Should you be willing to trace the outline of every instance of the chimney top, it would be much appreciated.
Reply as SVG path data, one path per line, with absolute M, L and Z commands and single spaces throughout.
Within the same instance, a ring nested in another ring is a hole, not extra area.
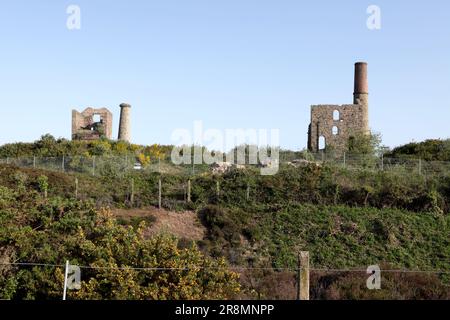
M 123 103 L 119 105 L 121 106 L 119 107 L 124 108 L 131 108 L 131 105 L 127 103 Z
M 354 89 L 354 94 L 368 94 L 368 82 L 367 67 L 367 63 L 365 62 L 359 62 L 355 63 L 355 68 Z

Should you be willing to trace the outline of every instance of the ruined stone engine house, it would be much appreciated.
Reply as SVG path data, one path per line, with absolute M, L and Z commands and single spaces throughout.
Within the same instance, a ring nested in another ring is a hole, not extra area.
M 87 108 L 81 113 L 75 110 L 72 111 L 72 140 L 96 140 L 105 137 L 111 140 L 112 134 L 112 127 L 113 115 L 109 110 L 105 108 L 97 109 L 91 108 Z
M 355 63 L 354 94 L 353 104 L 337 105 L 311 105 L 311 121 L 308 132 L 308 150 L 314 153 L 325 150 L 332 150 L 336 154 L 341 154 L 347 150 L 349 139 L 358 134 L 369 134 L 368 95 L 367 63 L 363 62 Z
M 113 114 L 106 108 L 97 109 L 91 108 L 87 108 L 81 113 L 76 110 L 72 110 L 72 139 L 75 140 L 86 140 L 84 141 L 97 140 L 103 138 L 112 139 L 113 119 Z M 122 141 L 131 142 L 131 105 L 124 103 L 120 104 L 121 111 L 118 140 Z

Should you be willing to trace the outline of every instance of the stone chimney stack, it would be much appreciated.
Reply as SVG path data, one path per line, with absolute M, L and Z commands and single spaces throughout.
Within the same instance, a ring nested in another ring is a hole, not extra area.
M 119 127 L 119 131 L 118 140 L 120 141 L 131 142 L 131 105 L 124 103 L 120 104 L 121 109 L 120 122 Z
M 355 74 L 354 93 L 357 94 L 368 94 L 367 63 L 365 62 L 359 62 L 355 63 Z
M 367 62 L 357 62 L 355 65 L 354 91 L 354 104 L 360 106 L 361 110 L 362 122 L 364 127 L 364 131 L 368 133 L 370 132 L 369 125 L 369 114 L 368 110 L 369 104 L 368 94 L 369 96 L 368 85 L 368 79 Z

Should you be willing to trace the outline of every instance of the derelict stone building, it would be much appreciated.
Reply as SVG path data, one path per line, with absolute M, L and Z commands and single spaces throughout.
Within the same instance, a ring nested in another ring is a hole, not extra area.
M 108 109 L 104 108 L 100 109 L 88 108 L 81 113 L 76 110 L 72 110 L 72 140 L 96 140 L 104 137 L 108 139 L 112 139 L 113 115 Z M 118 140 L 131 143 L 131 105 L 124 103 L 120 105 L 121 109 Z
M 311 105 L 311 121 L 308 132 L 308 149 L 312 152 L 316 152 L 326 149 L 331 149 L 337 154 L 342 154 L 347 148 L 349 139 L 353 136 L 360 133 L 367 134 L 370 132 L 369 126 L 368 103 L 367 63 L 358 61 L 355 65 L 354 94 L 353 104 L 337 105 Z
M 94 140 L 99 139 L 103 137 L 110 139 L 112 138 L 112 131 L 113 115 L 109 110 L 105 108 L 97 109 L 91 108 L 87 108 L 81 113 L 76 110 L 72 110 L 72 140 Z

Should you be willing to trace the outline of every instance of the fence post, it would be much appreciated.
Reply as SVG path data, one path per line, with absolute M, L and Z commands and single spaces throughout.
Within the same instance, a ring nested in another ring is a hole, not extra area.
M 419 170 L 418 168 L 419 172 L 419 175 L 423 174 L 422 173 L 422 161 L 423 160 L 419 159 Z
M 37 157 L 33 156 L 33 166 L 34 170 L 36 167 L 36 158 Z
M 160 178 L 159 180 L 159 189 L 158 204 L 158 208 L 161 209 L 162 205 L 162 182 Z
M 300 300 L 301 292 L 300 293 L 301 284 L 300 275 L 301 277 L 300 271 L 301 267 L 300 260 L 300 254 L 298 254 L 297 265 L 297 276 L 296 280 L 297 282 L 297 295 L 296 300 Z
M 343 157 L 343 165 L 345 169 L 346 166 L 346 152 L 344 152 Z
M 309 256 L 309 252 L 305 251 L 301 251 L 299 255 L 298 260 L 297 286 L 297 300 L 310 300 L 310 279 Z
M 248 201 L 250 200 L 250 185 L 251 184 L 247 183 L 246 198 L 247 202 Z
M 216 193 L 218 199 L 220 196 L 220 183 L 218 180 L 216 183 Z
M 381 157 L 381 170 L 384 171 L 384 154 L 382 154 Z
M 62 159 L 62 166 L 61 167 L 63 172 L 65 172 L 65 157 L 63 154 Z
M 187 202 L 190 203 L 191 201 L 191 181 L 189 178 L 187 188 Z
M 75 178 L 75 199 L 78 199 L 78 189 L 79 183 L 78 178 Z
M 135 193 L 134 195 L 135 191 L 134 184 L 134 179 L 132 178 L 130 182 L 131 184 L 131 189 L 130 202 L 132 207 L 134 204 L 134 199 Z
M 6 164 L 9 165 L 9 157 L 7 157 L 6 160 Z
M 95 176 L 95 170 L 96 162 L 96 158 L 97 157 L 93 156 L 93 176 Z

